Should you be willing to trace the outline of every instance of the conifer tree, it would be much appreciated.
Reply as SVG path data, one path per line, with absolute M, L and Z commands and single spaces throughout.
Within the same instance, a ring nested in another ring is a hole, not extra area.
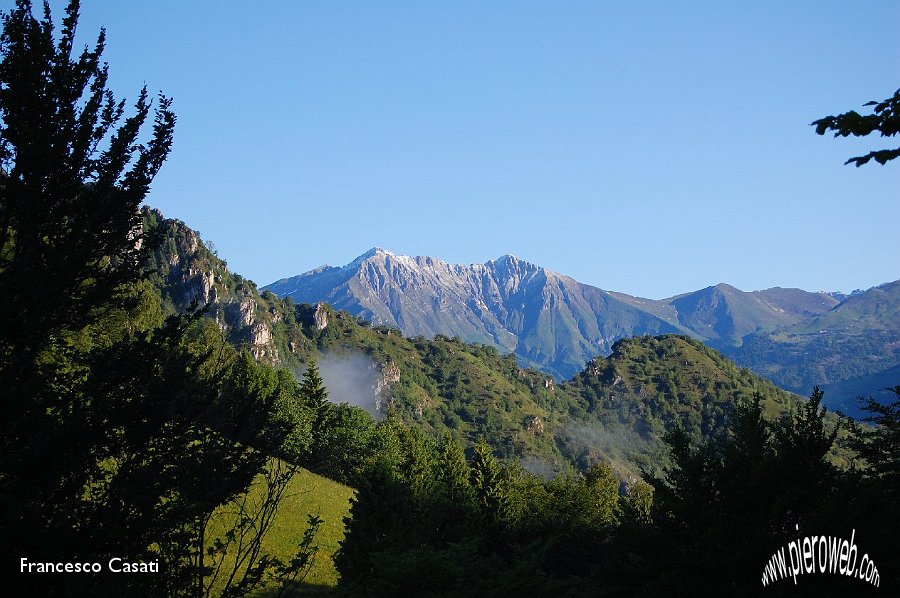
M 5 376 L 27 377 L 31 369 L 26 365 L 36 352 L 57 343 L 62 332 L 79 329 L 101 315 L 97 308 L 121 297 L 121 286 L 142 276 L 141 264 L 150 246 L 140 230 L 141 218 L 138 209 L 171 148 L 175 121 L 170 99 L 160 95 L 157 101 L 151 137 L 143 142 L 140 135 L 153 106 L 145 86 L 139 93 L 131 115 L 126 117 L 125 100 L 117 101 L 107 88 L 108 68 L 102 61 L 106 35 L 102 30 L 93 49 L 73 54 L 79 1 L 69 2 L 58 42 L 54 38 L 54 26 L 47 4 L 41 21 L 34 18 L 30 0 L 18 0 L 15 9 L 3 16 L 0 69 L 0 165 L 3 173 L 0 183 L 0 344 Z
M 860 399 L 862 410 L 869 414 L 864 420 L 875 425 L 871 428 L 854 426 L 851 443 L 853 448 L 868 464 L 866 472 L 868 476 L 888 482 L 892 492 L 896 494 L 900 489 L 900 385 L 884 389 L 893 395 L 891 401 L 877 401 L 872 397 Z
M 483 441 L 475 446 L 471 470 L 472 485 L 474 489 L 478 505 L 485 517 L 491 522 L 495 524 L 503 521 L 507 513 L 509 505 L 509 498 L 504 487 L 503 472 L 490 447 Z
M 313 437 L 320 437 L 333 410 L 333 406 L 328 399 L 328 393 L 315 360 L 311 360 L 303 376 L 300 391 L 303 398 L 313 414 Z
M 321 471 L 330 460 L 330 453 L 333 447 L 330 447 L 329 426 L 334 411 L 333 406 L 328 399 L 328 393 L 315 361 L 311 360 L 303 376 L 300 387 L 300 395 L 312 414 L 312 428 L 311 467 L 316 470 Z
M 96 477 L 96 450 L 108 442 L 97 411 L 109 407 L 97 397 L 87 397 L 79 387 L 96 371 L 86 347 L 98 344 L 89 326 L 127 303 L 129 285 L 142 276 L 141 264 L 150 246 L 140 229 L 139 206 L 171 148 L 175 119 L 169 98 L 158 97 L 152 134 L 142 143 L 141 131 L 152 110 L 146 89 L 140 90 L 131 115 L 107 88 L 108 70 L 101 60 L 106 38 L 102 30 L 93 48 L 77 53 L 74 48 L 79 2 L 70 1 L 57 40 L 48 3 L 40 20 L 34 17 L 30 0 L 18 0 L 14 9 L 2 16 L 3 31 L 0 35 L 0 275 L 0 375 L 4 416 L 0 421 L 0 502 L 15 508 L 4 520 L 9 549 L 23 550 L 21 543 L 58 541 L 67 550 L 66 539 L 73 540 L 71 518 L 88 481 Z
M 785 463 L 791 464 L 797 475 L 807 478 L 821 480 L 832 467 L 824 459 L 836 440 L 840 425 L 836 424 L 828 431 L 825 416 L 828 409 L 821 405 L 825 393 L 816 385 L 808 401 L 800 406 L 796 412 L 785 416 L 775 430 L 775 438 L 779 455 Z
M 308 406 L 318 414 L 323 415 L 329 410 L 331 404 L 328 400 L 328 393 L 315 360 L 311 360 L 304 374 L 301 384 L 301 392 L 306 401 Z
M 107 89 L 108 71 L 101 59 L 106 38 L 102 30 L 93 48 L 74 51 L 79 1 L 70 0 L 57 35 L 47 2 L 41 17 L 35 18 L 30 0 L 17 0 L 15 7 L 2 17 L 0 41 L 0 394 L 4 415 L 0 420 L 0 515 L 4 533 L 0 556 L 8 564 L 24 556 L 40 562 L 88 562 L 114 556 L 137 560 L 161 560 L 160 573 L 152 576 L 21 575 L 4 586 L 8 595 L 191 595 L 202 582 L 203 523 L 216 507 L 246 489 L 267 458 L 258 448 L 278 445 L 285 430 L 270 434 L 259 428 L 269 420 L 274 398 L 267 388 L 240 389 L 228 362 L 211 357 L 216 352 L 202 342 L 190 347 L 185 333 L 202 327 L 198 313 L 171 317 L 162 327 L 152 318 L 134 317 L 142 326 L 125 326 L 110 334 L 115 314 L 133 314 L 136 286 L 147 292 L 145 262 L 154 240 L 142 231 L 139 207 L 171 148 L 175 121 L 170 99 L 160 95 L 154 104 L 145 88 L 140 91 L 131 111 Z M 247 375 L 260 376 L 258 367 Z
M 440 446 L 439 459 L 439 465 L 443 492 L 450 503 L 460 508 L 471 507 L 474 503 L 474 492 L 470 478 L 470 471 L 463 450 L 452 434 L 448 431 L 443 435 Z

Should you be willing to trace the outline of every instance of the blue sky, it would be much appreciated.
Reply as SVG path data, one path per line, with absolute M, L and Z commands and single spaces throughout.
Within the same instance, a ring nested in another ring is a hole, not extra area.
M 847 157 L 891 144 L 880 138 L 852 140 L 815 136 L 810 121 L 889 97 L 900 85 L 899 2 L 367 2 L 85 1 L 79 30 L 86 44 L 106 25 L 112 87 L 119 96 L 134 98 L 142 83 L 174 97 L 178 120 L 175 149 L 155 182 L 147 203 L 201 231 L 235 270 L 262 285 L 321 265 L 346 263 L 372 246 L 468 264 L 511 253 L 602 288 L 655 298 L 726 282 L 747 290 L 779 286 L 846 291 L 900 278 L 900 165 L 842 166 Z M 58 18 L 64 3 L 53 1 Z

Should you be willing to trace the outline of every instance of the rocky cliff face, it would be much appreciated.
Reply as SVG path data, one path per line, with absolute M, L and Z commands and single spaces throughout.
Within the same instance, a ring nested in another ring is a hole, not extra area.
M 179 221 L 165 218 L 159 210 L 144 208 L 144 227 L 158 231 L 164 239 L 153 257 L 153 277 L 173 310 L 182 311 L 194 303 L 198 306 L 210 305 L 208 314 L 235 343 L 246 346 L 257 359 L 271 363 L 282 363 L 286 357 L 280 354 L 275 342 L 274 327 L 283 316 L 282 310 L 261 296 L 253 283 L 229 271 L 225 262 L 217 257 L 204 243 L 197 232 Z
M 401 376 L 400 368 L 393 362 L 382 364 L 381 370 L 376 382 L 375 391 L 375 407 L 376 411 L 382 414 L 386 414 L 391 406 L 394 400 L 392 392 L 393 387 L 400 382 Z M 417 405 L 417 416 L 422 416 L 421 407 Z
M 323 330 L 327 327 L 328 323 L 328 315 L 323 303 L 319 302 L 316 306 L 315 313 L 314 311 L 313 317 L 315 328 L 318 330 Z

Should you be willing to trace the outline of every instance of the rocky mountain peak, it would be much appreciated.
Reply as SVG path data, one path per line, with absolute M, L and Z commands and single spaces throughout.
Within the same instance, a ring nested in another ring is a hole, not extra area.
M 517 256 L 510 254 L 504 254 L 496 259 L 489 262 L 495 264 L 502 264 L 517 265 L 521 262 L 524 262 L 524 260 L 520 260 Z
M 457 265 L 430 257 L 401 256 L 375 246 L 342 268 L 304 274 L 269 285 L 268 289 L 282 296 L 290 296 L 300 303 L 326 302 L 377 323 L 399 328 L 409 336 L 432 336 L 439 334 L 492 345 L 504 351 L 516 351 L 523 363 L 540 367 L 562 379 L 567 378 L 582 368 L 586 360 L 606 351 L 614 341 L 625 335 L 685 331 L 676 323 L 670 322 L 605 292 L 511 255 L 504 255 L 481 264 Z
M 723 282 L 720 282 L 713 287 L 713 290 L 723 293 L 731 294 L 740 293 L 741 291 L 733 286 Z
M 396 254 L 391 251 L 375 246 L 377 247 L 373 247 L 356 258 L 350 264 L 359 263 L 370 259 L 376 257 L 395 256 Z
M 713 346 L 725 349 L 740 346 L 745 335 L 761 330 L 770 330 L 831 309 L 837 300 L 797 289 L 773 289 L 748 293 L 725 283 L 659 301 L 607 292 L 509 254 L 479 264 L 461 265 L 426 256 L 410 257 L 375 246 L 344 267 L 321 269 L 276 282 L 266 287 L 279 295 L 293 297 L 296 302 L 315 304 L 322 301 L 377 323 L 401 329 L 408 336 L 456 336 L 516 353 L 523 364 L 534 366 L 563 379 L 580 370 L 588 360 L 610 351 L 613 343 L 621 338 L 636 335 L 670 333 L 686 334 L 703 339 Z

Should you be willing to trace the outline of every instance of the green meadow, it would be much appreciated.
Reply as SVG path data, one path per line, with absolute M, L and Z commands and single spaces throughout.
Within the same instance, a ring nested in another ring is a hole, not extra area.
M 308 527 L 308 515 L 316 515 L 323 520 L 315 537 L 314 544 L 317 548 L 312 565 L 304 579 L 291 590 L 288 595 L 325 593 L 337 585 L 339 576 L 334 564 L 333 557 L 344 537 L 344 518 L 349 514 L 350 499 L 354 492 L 352 488 L 315 474 L 305 469 L 300 469 L 289 482 L 282 501 L 262 542 L 262 554 L 267 554 L 287 562 L 296 552 L 300 541 Z M 224 532 L 234 520 L 235 512 L 228 504 L 217 510 L 210 524 L 208 545 Z M 259 476 L 250 489 L 249 504 L 259 504 L 265 492 L 263 479 Z M 256 591 L 256 596 L 275 596 L 278 589 L 269 584 Z M 233 566 L 235 556 L 227 552 L 222 569 L 226 570 Z M 213 595 L 219 595 L 224 579 L 219 579 L 215 585 Z

